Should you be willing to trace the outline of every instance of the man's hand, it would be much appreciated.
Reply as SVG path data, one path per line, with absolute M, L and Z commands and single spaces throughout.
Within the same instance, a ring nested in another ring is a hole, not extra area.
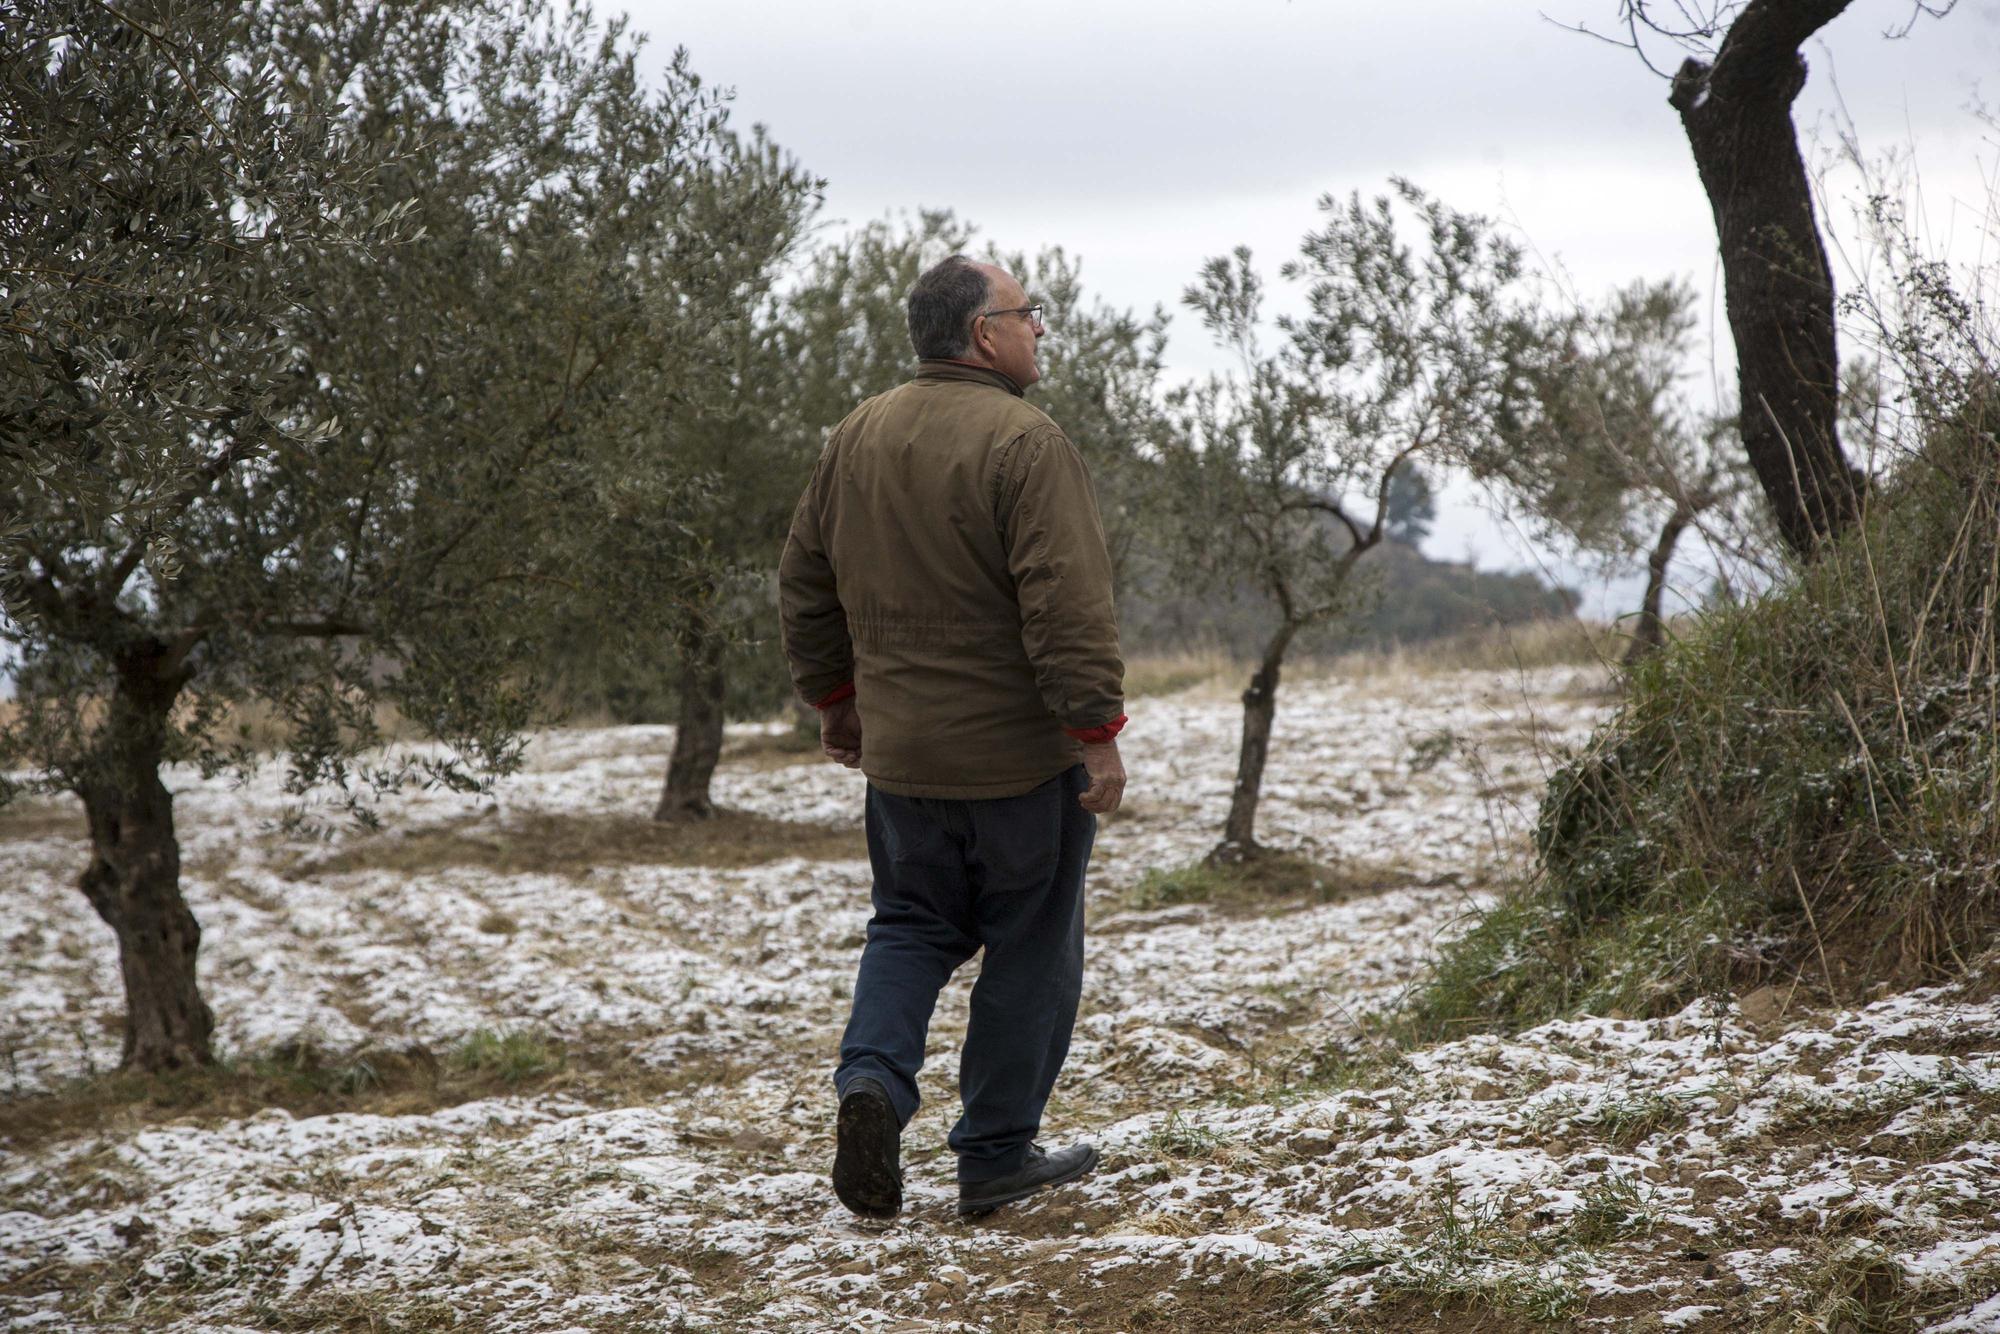
M 850 697 L 820 710 L 822 749 L 829 758 L 849 768 L 857 768 L 861 759 L 862 730 L 857 707 L 854 699 Z
M 1118 810 L 1126 782 L 1126 776 L 1116 742 L 1112 740 L 1101 744 L 1083 744 L 1083 761 L 1090 784 L 1087 790 L 1078 797 L 1084 809 L 1096 815 L 1108 815 Z

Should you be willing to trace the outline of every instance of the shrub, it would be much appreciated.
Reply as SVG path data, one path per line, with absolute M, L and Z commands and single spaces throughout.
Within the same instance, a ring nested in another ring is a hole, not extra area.
M 1696 997 L 1796 971 L 1838 993 L 1881 978 L 1910 981 L 1947 972 L 1984 948 L 2000 912 L 2000 654 L 1996 654 L 1996 602 L 2000 602 L 2000 395 L 1982 381 L 1952 416 L 1932 426 L 1924 451 L 1877 495 L 1862 522 L 1813 564 L 1761 598 L 1706 610 L 1678 643 L 1632 671 L 1627 702 L 1584 751 L 1553 774 L 1536 825 L 1537 876 L 1448 949 L 1412 1007 L 1419 1027 L 1434 1033 L 1523 1025 L 1576 1009 L 1656 1015 Z

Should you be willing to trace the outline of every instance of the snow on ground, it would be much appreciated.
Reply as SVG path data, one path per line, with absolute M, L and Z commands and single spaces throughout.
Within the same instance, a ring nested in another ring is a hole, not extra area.
M 1380 890 L 1261 905 L 1137 906 L 1131 889 L 1148 870 L 1190 862 L 1213 842 L 1231 782 L 1239 711 L 1219 687 L 1138 702 L 1127 737 L 1128 809 L 1102 827 L 1092 875 L 1092 936 L 1083 1014 L 1046 1134 L 1092 1137 L 1106 1154 L 1096 1175 L 974 1225 L 958 1222 L 946 1152 L 968 977 L 940 1003 L 920 1115 L 905 1134 L 906 1212 L 889 1227 L 859 1224 L 830 1195 L 831 1064 L 866 915 L 867 868 L 851 835 L 762 824 L 778 844 L 681 865 L 645 823 L 672 731 L 647 728 L 543 733 L 524 772 L 483 803 L 421 793 L 395 809 L 393 832 L 312 843 L 281 835 L 278 774 L 242 786 L 176 774 L 187 893 L 204 926 L 203 975 L 226 1053 L 448 1051 L 477 1031 L 534 1030 L 568 1046 L 572 1068 L 516 1094 L 416 1110 L 135 1116 L 71 1134 L 10 1134 L 9 1110 L 117 1060 L 117 961 L 72 885 L 82 846 L 44 814 L 0 842 L 0 1317 L 19 1329 L 1114 1329 L 1461 1328 L 1471 1311 L 1509 1320 L 1732 1331 L 1801 1311 L 1838 1325 L 1834 1301 L 1892 1293 L 1913 1322 L 1966 1331 L 1999 1327 L 2000 1002 L 1946 989 L 1892 996 L 1855 1011 L 1784 1017 L 1713 1000 L 1657 1022 L 1594 1017 L 1398 1054 L 1369 1028 L 1510 869 L 1552 751 L 1579 743 L 1607 705 L 1588 673 L 1558 672 L 1288 683 L 1260 831 Z M 774 820 L 852 830 L 862 795 L 855 774 L 772 751 L 768 729 L 737 727 L 715 790 L 722 805 Z

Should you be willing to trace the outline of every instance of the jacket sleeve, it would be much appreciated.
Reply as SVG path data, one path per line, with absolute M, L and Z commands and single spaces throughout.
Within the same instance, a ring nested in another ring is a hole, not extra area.
M 1047 709 L 1070 732 L 1095 732 L 1123 721 L 1122 664 L 1112 594 L 1111 562 L 1093 489 L 1081 456 L 1060 430 L 1051 425 L 1032 428 L 1014 445 L 1002 473 L 997 515 L 1020 608 L 1022 640 Z
M 779 566 L 779 593 L 783 647 L 797 692 L 808 704 L 820 705 L 842 687 L 850 686 L 853 678 L 853 648 L 844 609 L 839 599 L 834 571 L 821 534 L 821 509 L 834 450 L 831 444 L 823 453 L 812 479 L 796 508 Z

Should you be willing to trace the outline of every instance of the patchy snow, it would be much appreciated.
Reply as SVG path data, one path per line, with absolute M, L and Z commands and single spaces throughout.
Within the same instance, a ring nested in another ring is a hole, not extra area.
M 1763 1030 L 1731 1004 L 1707 1001 L 1657 1021 L 1588 1017 L 1396 1055 L 1374 1044 L 1369 1025 L 1512 869 L 1553 751 L 1582 741 L 1606 705 L 1587 673 L 1288 683 L 1266 788 L 1261 834 L 1391 887 L 1337 901 L 1135 909 L 1127 895 L 1141 875 L 1204 853 L 1227 802 L 1239 718 L 1232 694 L 1214 687 L 1137 703 L 1125 745 L 1129 809 L 1103 826 L 1093 871 L 1089 973 L 1072 1056 L 1049 1113 L 1051 1140 L 1090 1135 L 1106 1155 L 1093 1176 L 973 1226 L 959 1222 L 947 1152 L 967 977 L 940 1003 L 921 1111 L 905 1136 L 907 1208 L 890 1227 L 859 1224 L 830 1195 L 831 1062 L 868 910 L 865 861 L 788 856 L 728 869 L 609 854 L 568 867 L 508 870 L 506 851 L 556 820 L 644 821 L 671 741 L 671 729 L 561 730 L 536 737 L 526 771 L 483 802 L 415 793 L 387 835 L 314 844 L 281 837 L 276 774 L 241 787 L 175 774 L 188 896 L 204 926 L 203 976 L 225 1052 L 446 1053 L 475 1030 L 532 1029 L 561 1039 L 577 1057 L 561 1077 L 452 1107 L 311 1116 L 130 1114 L 70 1134 L 15 1134 L 8 1111 L 117 1061 L 119 982 L 108 939 L 73 889 L 81 843 L 48 832 L 0 842 L 9 900 L 0 935 L 0 1319 L 11 1328 L 209 1330 L 297 1321 L 409 1323 L 443 1311 L 495 1332 L 716 1325 L 756 1330 L 976 1329 L 1033 1316 L 1060 1328 L 1193 1327 L 1226 1310 L 1288 1329 L 1417 1298 L 1424 1312 L 1495 1305 L 1529 1318 L 1725 1331 L 1816 1308 L 1818 1276 L 1855 1241 L 1897 1272 L 1939 1330 L 1989 1329 L 2000 1323 L 2000 1002 L 1937 988 Z M 862 785 L 845 769 L 768 757 L 726 759 L 715 784 L 722 805 L 777 820 L 852 828 Z M 398 856 L 434 834 L 465 855 Z M 748 747 L 773 729 L 737 727 L 731 743 Z

